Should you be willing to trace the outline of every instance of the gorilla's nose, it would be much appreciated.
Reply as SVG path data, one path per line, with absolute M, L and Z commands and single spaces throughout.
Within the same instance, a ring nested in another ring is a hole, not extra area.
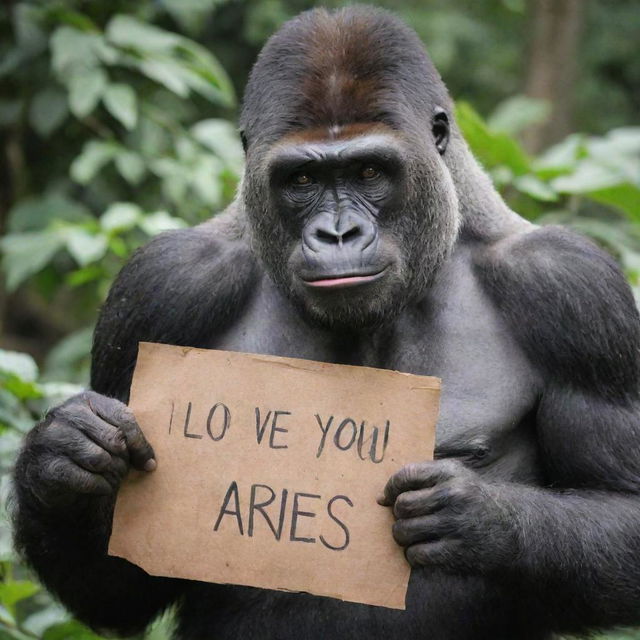
M 305 242 L 313 251 L 320 252 L 324 250 L 341 248 L 358 251 L 363 251 L 373 242 L 375 235 L 375 227 L 367 220 L 359 216 L 347 215 L 338 217 L 332 216 L 326 216 L 318 217 L 308 225 L 304 232 Z

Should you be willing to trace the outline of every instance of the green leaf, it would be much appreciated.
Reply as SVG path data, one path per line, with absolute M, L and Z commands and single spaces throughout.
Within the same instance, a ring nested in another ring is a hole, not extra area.
M 498 105 L 487 121 L 488 127 L 494 131 L 501 131 L 511 135 L 517 134 L 530 125 L 542 122 L 547 118 L 550 112 L 550 106 L 547 101 L 536 99 L 522 95 L 517 95 L 506 99 Z
M 203 29 L 206 24 L 206 19 L 211 13 L 214 8 L 222 3 L 222 0 L 161 0 L 161 3 L 165 8 L 180 25 L 185 30 L 192 33 L 198 33 Z
M 187 38 L 141 22 L 130 16 L 119 15 L 111 20 L 106 30 L 106 37 L 112 43 L 123 48 L 126 54 L 123 60 L 130 66 L 137 67 L 141 72 L 181 97 L 187 97 L 192 89 L 211 101 L 231 107 L 235 101 L 233 86 L 226 73 L 218 61 L 207 49 Z
M 218 207 L 221 203 L 222 191 L 222 183 L 220 177 L 222 166 L 220 160 L 210 155 L 200 157 L 190 173 L 190 180 L 196 192 L 204 202 L 214 207 Z
M 520 191 L 538 200 L 545 202 L 550 202 L 557 201 L 559 197 L 557 192 L 544 182 L 532 174 L 528 174 L 514 178 L 513 185 Z
M 144 60 L 138 65 L 141 72 L 151 79 L 161 84 L 171 91 L 183 98 L 189 97 L 189 87 L 188 83 L 185 79 L 181 67 L 171 60 Z
M 167 211 L 158 211 L 144 216 L 139 223 L 140 228 L 149 235 L 152 236 L 165 231 L 181 228 L 185 228 L 187 225 L 182 219 L 171 216 Z
M 56 253 L 64 246 L 64 238 L 60 233 L 53 230 L 41 231 L 43 232 L 15 233 L 9 234 L 0 240 L 0 247 L 3 253 L 3 266 L 7 279 L 7 290 L 12 291 L 29 277 L 39 271 L 51 261 Z
M 43 397 L 39 386 L 35 383 L 25 381 L 13 375 L 9 375 L 3 378 L 2 384 L 3 388 L 22 401 Z
M 39 384 L 40 392 L 48 399 L 55 402 L 56 404 L 64 401 L 72 396 L 76 395 L 84 391 L 84 386 L 66 382 L 44 382 Z
M 76 287 L 108 277 L 104 268 L 99 264 L 92 264 L 85 267 L 80 268 L 70 273 L 65 276 L 65 282 L 72 287 Z
M 121 47 L 154 53 L 160 52 L 167 53 L 180 43 L 181 36 L 142 22 L 129 15 L 116 15 L 109 23 L 105 31 L 106 37 L 108 41 Z
M 139 155 L 131 151 L 123 150 L 117 153 L 114 161 L 116 167 L 124 179 L 128 181 L 131 184 L 138 184 L 145 174 L 146 168 L 144 161 Z
M 59 379 L 67 378 L 69 370 L 75 368 L 79 362 L 89 357 L 91 349 L 93 337 L 93 327 L 87 327 L 76 331 L 68 335 L 55 345 L 55 347 L 48 353 L 44 367 L 45 373 L 48 378 Z
M 50 37 L 50 45 L 52 56 L 52 68 L 61 80 L 65 81 L 68 74 L 80 69 L 92 69 L 98 67 L 101 63 L 112 64 L 118 60 L 118 51 L 106 42 L 102 34 L 92 30 L 64 25 L 57 28 Z
M 614 207 L 620 210 L 624 213 L 631 219 L 640 223 L 640 188 L 634 184 L 626 183 L 589 192 L 588 197 L 600 203 Z
M 96 174 L 101 169 L 117 155 L 118 151 L 118 147 L 111 143 L 92 140 L 85 144 L 80 155 L 74 159 L 70 170 L 72 178 L 80 184 L 87 184 Z
M 110 206 L 101 217 L 100 222 L 102 228 L 106 231 L 112 233 L 130 229 L 138 223 L 142 216 L 142 211 L 139 206 L 132 203 L 124 202 L 117 202 Z
M 33 382 L 37 380 L 38 374 L 38 367 L 34 359 L 29 355 L 25 353 L 0 349 L 0 368 L 3 372 L 12 374 L 25 381 Z
M 0 583 L 0 603 L 11 611 L 16 603 L 30 597 L 40 591 L 39 585 L 30 581 L 25 580 L 21 581 L 7 582 Z
M 228 121 L 221 119 L 208 119 L 196 123 L 191 129 L 191 133 L 198 142 L 215 153 L 219 157 L 237 174 L 241 174 L 244 163 L 244 153 L 237 129 Z
M 29 121 L 31 125 L 41 136 L 47 137 L 61 125 L 67 116 L 68 112 L 67 98 L 63 91 L 56 88 L 46 88 L 36 94 L 30 105 L 29 112 Z
M 60 605 L 56 604 L 51 604 L 45 608 L 35 612 L 28 617 L 21 625 L 23 629 L 37 638 L 41 638 L 46 631 L 51 627 L 68 621 L 70 616 L 68 612 Z
M 78 72 L 72 74 L 68 80 L 69 94 L 69 105 L 72 112 L 76 117 L 81 118 L 85 117 L 94 110 L 103 94 L 108 81 L 106 74 L 101 68 L 96 67 Z
M 41 640 L 104 640 L 101 636 L 96 635 L 83 625 L 76 621 L 69 621 L 64 623 L 52 626 L 45 631 Z
M 137 121 L 137 105 L 135 93 L 130 86 L 123 84 L 113 84 L 108 87 L 103 96 L 103 101 L 108 111 L 128 129 L 133 129 Z
M 459 102 L 456 106 L 456 118 L 462 132 L 474 153 L 488 170 L 500 165 L 505 165 L 516 175 L 522 175 L 530 172 L 530 160 L 518 142 L 504 133 L 491 131 L 470 105 L 464 102 Z
M 56 193 L 52 193 L 36 198 L 26 198 L 22 200 L 10 210 L 8 228 L 10 232 L 36 231 L 46 227 L 55 220 L 80 223 L 89 221 L 93 219 L 88 209 L 82 205 Z
M 230 107 L 235 104 L 235 95 L 232 83 L 224 69 L 215 57 L 204 47 L 186 38 L 182 40 L 178 52 L 190 74 L 188 81 L 190 87 L 209 100 Z
M 550 148 L 535 160 L 534 166 L 538 174 L 553 176 L 558 174 L 572 171 L 575 167 L 580 157 L 584 156 L 585 148 L 585 136 L 578 134 L 572 134 L 559 143 Z
M 101 234 L 92 234 L 81 228 L 71 228 L 65 230 L 66 242 L 66 248 L 80 266 L 84 266 L 97 261 L 104 257 L 108 247 L 108 243 L 106 237 Z
M 622 181 L 619 175 L 615 170 L 602 166 L 602 164 L 589 160 L 584 160 L 578 165 L 576 170 L 572 174 L 558 177 L 552 181 L 551 186 L 556 190 L 563 193 L 578 194 L 582 194 L 605 189 L 619 185 Z

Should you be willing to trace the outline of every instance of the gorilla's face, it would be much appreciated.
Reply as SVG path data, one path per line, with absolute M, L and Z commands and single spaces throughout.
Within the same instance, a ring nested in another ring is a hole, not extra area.
M 272 277 L 309 319 L 324 326 L 357 329 L 379 324 L 393 317 L 412 299 L 418 297 L 429 283 L 453 243 L 457 227 L 457 203 L 448 173 L 440 157 L 437 139 L 411 142 L 377 125 L 363 131 L 359 125 L 323 132 L 309 132 L 285 137 L 266 154 L 259 170 L 248 161 L 245 191 L 256 247 Z M 261 188 L 256 186 L 255 181 L 260 173 L 266 177 Z

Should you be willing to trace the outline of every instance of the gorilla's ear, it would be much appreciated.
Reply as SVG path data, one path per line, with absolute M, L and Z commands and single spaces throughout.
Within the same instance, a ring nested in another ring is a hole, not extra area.
M 248 146 L 247 139 L 244 130 L 241 129 L 239 132 L 243 149 L 245 154 L 246 154 Z
M 435 107 L 432 122 L 432 131 L 437 149 L 441 155 L 445 152 L 449 139 L 449 121 L 445 110 L 440 107 Z

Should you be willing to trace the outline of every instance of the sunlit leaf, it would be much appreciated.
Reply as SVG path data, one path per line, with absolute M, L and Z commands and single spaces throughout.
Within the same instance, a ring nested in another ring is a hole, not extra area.
M 574 169 L 579 158 L 583 156 L 585 152 L 585 136 L 578 134 L 572 134 L 556 145 L 553 146 L 537 158 L 534 162 L 534 167 L 539 174 L 544 174 L 552 176 L 567 172 Z
M 137 121 L 137 105 L 135 93 L 130 86 L 123 84 L 112 84 L 105 91 L 103 97 L 103 101 L 108 111 L 128 129 L 134 128 Z
M 65 234 L 66 242 L 66 248 L 79 265 L 83 266 L 99 260 L 105 255 L 108 245 L 106 237 L 101 234 L 92 234 L 80 228 L 76 229 L 67 229 Z
M 32 596 L 40 590 L 40 586 L 33 582 L 25 580 L 19 581 L 8 581 L 0 583 L 0 603 L 8 609 L 11 610 L 16 603 Z
M 104 71 L 100 68 L 95 67 L 72 74 L 68 80 L 69 94 L 69 106 L 72 112 L 76 117 L 81 118 L 85 117 L 94 110 L 101 98 L 107 84 L 107 77 Z
M 115 52 L 104 40 L 101 34 L 96 32 L 81 30 L 66 25 L 57 28 L 52 35 L 50 41 L 53 69 L 63 82 L 70 74 L 82 69 L 87 70 L 94 69 L 99 66 L 101 62 L 113 62 L 115 58 Z
M 42 636 L 42 640 L 105 640 L 100 636 L 95 634 L 82 624 L 76 621 L 68 621 L 51 627 L 46 630 Z
M 207 119 L 197 123 L 192 127 L 191 132 L 194 138 L 204 146 L 211 150 L 227 164 L 232 169 L 237 173 L 241 173 L 244 163 L 244 154 L 238 131 L 229 121 L 221 119 Z
M 210 155 L 200 157 L 190 173 L 190 180 L 196 192 L 204 202 L 214 207 L 220 206 L 222 194 L 222 184 L 219 176 L 222 169 L 221 162 L 216 158 Z
M 139 225 L 142 230 L 149 235 L 152 236 L 165 231 L 186 227 L 187 225 L 182 219 L 171 216 L 168 212 L 162 211 L 158 211 L 144 216 Z
M 547 184 L 532 174 L 528 174 L 514 178 L 513 185 L 520 191 L 540 201 L 551 202 L 558 200 L 558 193 Z
M 487 120 L 487 124 L 490 129 L 494 131 L 501 131 L 513 135 L 518 133 L 530 125 L 542 122 L 546 119 L 550 112 L 550 106 L 548 102 L 522 95 L 517 95 L 508 98 L 499 104 L 491 115 Z
M 124 202 L 118 202 L 111 205 L 100 218 L 101 227 L 108 232 L 112 232 L 126 230 L 132 228 L 142 218 L 142 211 L 140 207 L 132 203 Z
M 577 168 L 572 174 L 558 177 L 552 181 L 552 187 L 558 191 L 565 193 L 579 194 L 599 190 L 605 189 L 619 185 L 622 181 L 618 173 L 614 170 L 605 167 L 598 163 L 589 160 L 585 160 L 580 163 Z
M 635 221 L 640 223 L 640 188 L 634 184 L 624 183 L 618 185 L 588 192 L 588 196 L 592 199 L 603 204 L 615 207 L 622 211 Z
M 188 97 L 190 91 L 189 86 L 184 78 L 184 74 L 181 70 L 180 66 L 171 60 L 145 60 L 139 63 L 140 70 L 151 79 L 163 85 L 171 91 L 184 98 Z
M 25 381 L 35 381 L 38 376 L 38 367 L 34 359 L 29 355 L 25 353 L 0 349 L 0 370 L 6 373 L 10 373 Z
M 161 52 L 165 53 L 169 51 L 180 42 L 181 36 L 140 21 L 129 15 L 117 15 L 110 20 L 105 32 L 107 39 L 112 43 L 122 47 L 151 52 Z
M 116 145 L 101 141 L 91 140 L 85 144 L 85 145 L 80 155 L 72 163 L 70 171 L 72 178 L 81 184 L 87 184 L 95 175 L 101 169 L 117 155 L 119 149 Z
M 146 172 L 146 167 L 144 161 L 139 154 L 126 150 L 119 151 L 115 157 L 114 162 L 117 169 L 124 179 L 133 184 L 138 184 Z
M 456 118 L 461 129 L 472 150 L 486 168 L 492 168 L 499 165 L 505 165 L 516 175 L 521 175 L 530 171 L 530 161 L 523 149 L 515 140 L 505 133 L 491 131 L 470 105 L 464 102 L 459 102 L 456 106 Z

